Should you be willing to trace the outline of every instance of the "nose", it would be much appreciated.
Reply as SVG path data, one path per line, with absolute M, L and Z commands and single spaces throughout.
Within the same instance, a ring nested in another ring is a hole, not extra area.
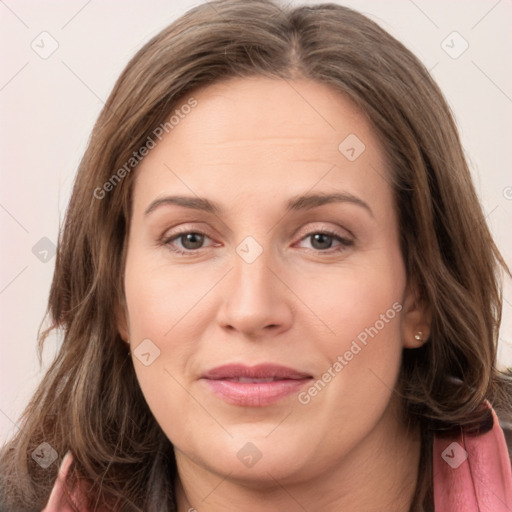
M 276 335 L 289 329 L 293 320 L 293 305 L 294 296 L 286 282 L 287 280 L 282 269 L 271 256 L 269 251 L 264 250 L 253 262 L 249 263 L 235 253 L 233 259 L 233 267 L 226 277 L 222 293 L 224 297 L 218 313 L 218 322 L 224 329 L 236 331 L 252 338 L 261 338 L 270 334 Z

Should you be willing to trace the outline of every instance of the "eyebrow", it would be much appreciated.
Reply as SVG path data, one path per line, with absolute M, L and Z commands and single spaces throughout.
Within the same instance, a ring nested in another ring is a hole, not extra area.
M 314 194 L 295 196 L 288 200 L 285 208 L 287 212 L 307 210 L 331 203 L 350 203 L 362 207 L 374 218 L 373 211 L 367 203 L 358 197 L 344 191 L 343 193 L 320 194 Z M 224 211 L 222 207 L 217 203 L 201 197 L 185 196 L 177 195 L 179 196 L 167 196 L 154 200 L 145 210 L 144 215 L 148 215 L 159 207 L 167 205 L 176 205 L 192 209 L 201 210 L 217 215 L 221 215 Z

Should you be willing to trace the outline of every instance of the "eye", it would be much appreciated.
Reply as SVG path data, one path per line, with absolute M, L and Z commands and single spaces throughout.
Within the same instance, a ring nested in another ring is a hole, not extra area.
M 311 239 L 311 244 L 316 252 L 327 253 L 340 252 L 353 245 L 354 241 L 341 236 L 335 232 L 327 230 L 323 230 L 321 231 L 317 231 L 311 232 L 301 239 L 301 240 Z M 340 245 L 332 249 L 333 240 L 338 241 Z
M 170 248 L 173 252 L 184 255 L 194 254 L 194 252 L 201 248 L 205 238 L 209 238 L 206 234 L 198 231 L 184 231 L 180 233 L 176 233 L 169 237 L 163 238 L 162 243 Z M 183 249 L 174 247 L 176 240 L 180 240 Z
M 169 248 L 173 252 L 182 255 L 192 255 L 196 254 L 198 250 L 203 249 L 203 244 L 205 240 L 210 238 L 204 233 L 199 231 L 182 231 L 163 238 L 161 243 Z M 341 252 L 354 244 L 354 241 L 343 237 L 335 232 L 326 230 L 320 231 L 313 231 L 306 235 L 301 240 L 311 239 L 314 252 L 330 254 L 334 252 Z M 340 244 L 336 247 L 332 248 L 333 240 Z M 176 241 L 180 241 L 182 248 L 176 246 Z

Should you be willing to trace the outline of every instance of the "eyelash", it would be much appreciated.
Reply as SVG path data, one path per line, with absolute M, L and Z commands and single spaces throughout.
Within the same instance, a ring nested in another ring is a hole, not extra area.
M 184 235 L 191 234 L 201 235 L 207 238 L 209 238 L 206 233 L 199 231 L 185 229 L 174 233 L 170 236 L 162 238 L 161 244 L 169 247 L 171 251 L 177 254 L 185 256 L 192 256 L 204 248 L 184 250 L 170 247 L 172 241 L 179 239 Z M 313 231 L 301 238 L 301 241 L 316 234 L 326 235 L 332 237 L 342 244 L 337 248 L 324 250 L 312 249 L 315 252 L 321 254 L 331 254 L 341 252 L 354 244 L 353 240 L 350 240 L 342 237 L 333 231 L 326 229 L 325 230 Z

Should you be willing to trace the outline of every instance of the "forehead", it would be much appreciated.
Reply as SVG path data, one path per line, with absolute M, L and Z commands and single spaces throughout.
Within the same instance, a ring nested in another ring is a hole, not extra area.
M 189 194 L 207 195 L 210 191 L 219 202 L 235 193 L 277 195 L 281 193 L 299 194 L 318 185 L 322 190 L 336 188 L 342 185 L 351 193 L 368 195 L 382 186 L 388 186 L 384 179 L 387 173 L 380 144 L 368 120 L 343 94 L 326 85 L 307 80 L 293 81 L 255 77 L 231 79 L 196 90 L 181 101 L 184 106 L 191 97 L 197 102 L 192 109 L 175 106 L 174 124 L 144 159 L 137 170 L 136 196 L 154 197 L 170 188 Z
M 231 147 L 267 145 L 293 146 L 297 150 L 297 142 L 302 145 L 305 153 L 321 150 L 337 156 L 339 143 L 351 133 L 371 144 L 375 143 L 371 127 L 362 114 L 347 97 L 327 85 L 309 80 L 294 81 L 261 77 L 229 79 L 198 90 L 193 94 L 198 106 L 180 122 L 181 131 L 173 127 L 173 137 L 176 144 L 184 142 L 193 130 L 193 143 L 210 146 L 209 151 L 221 150 L 227 145 Z

